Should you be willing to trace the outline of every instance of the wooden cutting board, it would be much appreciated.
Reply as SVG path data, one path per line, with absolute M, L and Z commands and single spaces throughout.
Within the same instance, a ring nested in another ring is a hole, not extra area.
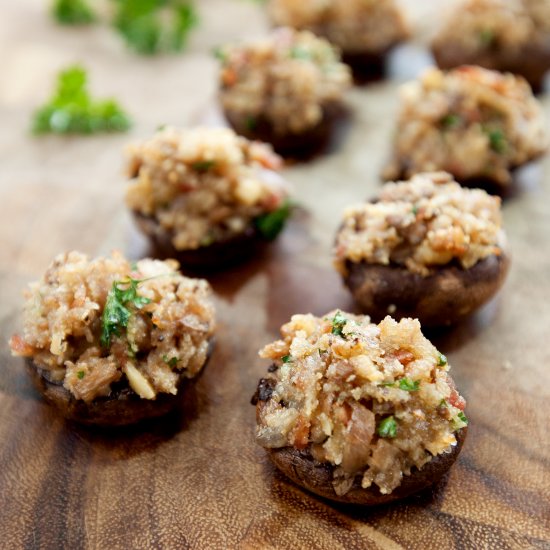
M 332 505 L 302 491 L 275 471 L 254 441 L 254 410 L 248 401 L 268 365 L 257 357 L 257 349 L 277 336 L 279 326 L 295 312 L 324 313 L 333 308 L 354 308 L 331 265 L 330 248 L 343 206 L 373 194 L 379 184 L 378 173 L 387 153 L 397 105 L 397 81 L 379 83 L 350 92 L 353 122 L 330 155 L 286 169 L 301 206 L 277 245 L 245 266 L 213 277 L 219 323 L 215 353 L 194 392 L 188 392 L 183 416 L 115 434 L 86 429 L 62 421 L 32 390 L 21 360 L 10 357 L 6 339 L 20 327 L 21 292 L 29 281 L 39 278 L 54 254 L 75 248 L 96 256 L 117 248 L 136 258 L 148 251 L 123 207 L 122 149 L 127 142 L 150 135 L 158 125 L 207 120 L 215 110 L 215 63 L 209 52 L 214 45 L 267 28 L 258 4 L 241 0 L 201 0 L 201 24 L 185 55 L 146 59 L 129 54 L 110 30 L 104 27 L 79 30 L 57 28 L 47 16 L 42 1 L 0 2 L 0 62 L 4 72 L 0 84 L 0 326 L 0 472 L 0 548 L 293 548 L 548 548 L 550 544 L 550 380 L 548 335 L 550 324 L 550 162 L 527 176 L 524 191 L 503 206 L 513 257 L 509 280 L 500 295 L 472 319 L 452 329 L 429 334 L 449 359 L 453 375 L 468 403 L 469 433 L 463 452 L 447 479 L 426 493 L 399 504 L 368 510 Z M 97 96 L 115 95 L 135 117 L 131 134 L 68 139 L 52 137 L 34 138 L 28 132 L 31 111 L 47 97 L 56 70 L 78 60 L 90 70 L 91 86 Z M 413 45 L 394 60 L 397 73 L 411 77 L 426 58 L 420 45 Z M 423 33 L 438 16 L 430 1 L 404 2 Z M 550 99 L 542 98 L 550 119 Z

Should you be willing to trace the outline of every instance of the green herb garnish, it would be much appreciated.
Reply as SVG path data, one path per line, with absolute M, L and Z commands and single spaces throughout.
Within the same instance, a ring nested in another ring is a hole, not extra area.
M 418 213 L 418 207 L 415 205 L 414 204 L 411 211 L 414 216 L 416 216 Z
M 274 240 L 283 228 L 292 211 L 292 206 L 290 201 L 286 200 L 278 209 L 263 215 L 257 217 L 254 221 L 255 226 L 261 235 L 267 240 Z
M 174 368 L 176 367 L 179 360 L 176 356 L 170 358 L 169 359 L 167 355 L 163 355 L 162 358 L 164 362 L 172 368 Z
M 460 411 L 455 418 L 451 420 L 452 425 L 455 430 L 461 429 L 462 428 L 468 425 L 468 420 L 464 413 Z
M 87 0 L 54 0 L 52 7 L 52 14 L 59 23 L 69 25 L 82 25 L 94 22 L 96 18 L 94 13 L 86 1 Z
M 495 39 L 495 34 L 492 30 L 488 29 L 484 29 L 479 32 L 479 38 L 482 44 L 486 47 L 490 46 L 493 42 Z
M 345 318 L 339 310 L 335 315 L 331 321 L 332 323 L 332 334 L 339 336 L 344 338 L 343 329 L 346 324 L 347 324 L 348 320 L 346 317 Z
M 116 8 L 114 20 L 114 25 L 125 39 L 129 47 L 141 54 L 153 54 L 163 51 L 179 51 L 184 48 L 190 31 L 198 22 L 196 11 L 192 3 L 185 0 L 115 0 Z
M 202 161 L 199 161 L 192 163 L 191 167 L 196 171 L 201 172 L 201 173 L 206 172 L 212 168 L 216 165 L 216 161 L 212 160 L 206 160 Z
M 77 375 L 78 379 L 82 380 L 85 376 L 85 374 L 86 374 L 84 370 L 79 370 L 78 372 L 77 370 Z
M 439 404 L 439 407 L 447 408 L 448 406 L 448 404 L 446 400 L 444 399 L 442 399 Z
M 54 96 L 49 102 L 34 113 L 33 131 L 38 134 L 51 132 L 60 134 L 73 133 L 87 134 L 105 131 L 125 131 L 131 126 L 130 120 L 126 114 L 113 99 L 95 100 L 90 97 L 87 87 L 87 77 L 86 72 L 82 67 L 74 66 L 61 72 L 58 77 L 57 86 Z
M 460 123 L 461 123 L 462 119 L 459 115 L 450 113 L 441 119 L 441 124 L 445 129 L 449 129 L 457 127 Z
M 444 366 L 448 363 L 447 358 L 446 356 L 440 353 L 439 353 L 437 366 Z
M 418 391 L 419 389 L 420 382 L 418 381 L 414 381 L 408 378 L 404 378 L 400 380 L 399 381 L 399 387 L 401 390 L 410 391 L 408 392 Z
M 292 357 L 290 355 L 286 355 L 281 358 L 281 359 L 283 363 L 287 363 L 292 362 Z
M 505 152 L 507 148 L 507 142 L 506 138 L 504 134 L 501 130 L 497 129 L 493 130 L 485 129 L 486 132 L 489 138 L 490 145 L 491 149 L 497 153 L 501 154 Z
M 120 335 L 121 328 L 127 328 L 132 312 L 128 306 L 132 306 L 137 309 L 141 309 L 145 305 L 152 301 L 145 297 L 139 296 L 137 292 L 139 284 L 146 280 L 140 280 L 134 279 L 130 278 L 120 281 L 114 281 L 111 289 L 108 294 L 106 303 L 102 317 L 102 324 L 101 345 L 105 348 L 109 348 L 111 343 L 111 339 L 113 335 Z
M 394 416 L 389 416 L 380 422 L 377 427 L 377 433 L 380 437 L 389 438 L 395 438 L 397 434 L 397 423 Z
M 227 59 L 227 55 L 224 50 L 223 47 L 218 46 L 213 49 L 212 52 L 215 58 L 217 58 L 220 62 L 225 63 Z

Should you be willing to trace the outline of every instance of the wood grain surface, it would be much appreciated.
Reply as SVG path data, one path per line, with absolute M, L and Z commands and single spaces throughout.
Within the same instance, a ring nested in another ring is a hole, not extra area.
M 293 165 L 286 170 L 302 206 L 277 245 L 245 266 L 210 278 L 216 291 L 219 325 L 216 350 L 196 389 L 186 395 L 185 415 L 113 434 L 71 425 L 52 412 L 32 389 L 21 360 L 10 357 L 6 339 L 20 327 L 21 292 L 28 282 L 39 277 L 55 254 L 74 248 L 96 256 L 117 247 L 135 259 L 148 252 L 123 205 L 122 149 L 129 140 L 149 136 L 160 123 L 183 125 L 215 118 L 215 62 L 210 54 L 212 46 L 267 28 L 259 4 L 246 0 L 200 0 L 201 27 L 193 36 L 187 54 L 144 59 L 127 52 L 116 35 L 104 26 L 81 30 L 58 28 L 47 16 L 44 0 L 0 1 L 0 164 L 0 479 L 0 548 L 107 548 L 288 549 L 387 548 L 443 549 L 550 548 L 550 348 L 548 341 L 550 322 L 550 161 L 527 176 L 523 191 L 505 203 L 503 211 L 514 261 L 502 293 L 473 318 L 452 329 L 429 334 L 449 359 L 455 381 L 468 401 L 469 434 L 460 458 L 446 479 L 430 491 L 402 503 L 370 510 L 334 505 L 307 494 L 277 472 L 254 441 L 254 409 L 248 402 L 267 365 L 257 357 L 257 349 L 277 336 L 278 327 L 294 312 L 324 313 L 333 308 L 353 308 L 351 300 L 331 266 L 330 248 L 343 206 L 373 194 L 379 184 L 378 173 L 387 154 L 397 103 L 397 80 L 353 90 L 348 97 L 354 122 L 342 132 L 337 150 L 310 163 Z M 100 96 L 115 95 L 134 116 L 136 124 L 130 134 L 79 138 L 33 137 L 28 133 L 31 111 L 48 96 L 56 70 L 78 60 L 90 70 L 92 91 Z M 414 76 L 427 57 L 420 42 L 397 54 L 394 70 L 405 77 Z M 439 14 L 434 2 L 409 0 L 406 6 L 422 37 Z M 542 97 L 549 118 L 550 98 Z

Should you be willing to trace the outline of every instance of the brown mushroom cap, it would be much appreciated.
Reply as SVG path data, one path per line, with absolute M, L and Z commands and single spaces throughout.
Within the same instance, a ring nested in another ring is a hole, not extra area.
M 25 362 L 35 388 L 42 394 L 46 402 L 58 410 L 65 418 L 82 424 L 106 427 L 119 427 L 134 424 L 147 419 L 159 418 L 173 411 L 180 405 L 185 388 L 194 383 L 206 367 L 206 363 L 195 378 L 187 378 L 181 372 L 177 386 L 177 394 L 158 393 L 154 400 L 143 399 L 130 388 L 126 380 L 113 384 L 112 391 L 108 396 L 96 398 L 89 403 L 77 398 L 59 382 L 53 382 L 47 376 L 47 372 L 35 364 L 29 357 Z M 211 341 L 207 361 L 213 346 Z
M 321 121 L 313 127 L 297 134 L 290 133 L 280 134 L 275 132 L 271 122 L 262 116 L 255 119 L 254 125 L 252 128 L 247 117 L 226 109 L 224 113 L 227 120 L 236 133 L 249 139 L 270 143 L 276 152 L 283 156 L 301 158 L 310 156 L 322 150 L 328 143 L 337 120 L 345 116 L 345 110 L 340 103 L 329 103 L 322 107 L 323 115 Z
M 457 443 L 449 453 L 445 453 L 435 456 L 420 470 L 413 468 L 410 475 L 404 475 L 401 484 L 389 494 L 382 494 L 376 486 L 372 486 L 366 489 L 361 488 L 360 480 L 356 479 L 351 489 L 344 495 L 340 496 L 335 493 L 332 482 L 334 466 L 330 464 L 316 462 L 307 449 L 302 451 L 292 447 L 287 447 L 276 449 L 267 449 L 269 457 L 276 466 L 293 481 L 300 486 L 322 497 L 344 503 L 357 504 L 369 506 L 383 504 L 407 497 L 426 488 L 439 481 L 454 463 L 460 452 L 466 436 L 467 428 L 463 428 L 456 433 Z
M 454 265 L 441 266 L 428 276 L 422 276 L 400 266 L 346 262 L 347 274 L 343 280 L 364 312 L 376 320 L 381 319 L 390 313 L 394 318 L 411 317 L 418 318 L 424 326 L 437 326 L 451 324 L 473 312 L 493 297 L 503 284 L 510 265 L 509 257 L 504 251 L 500 256 L 492 255 L 484 258 L 468 269 L 463 269 Z
M 263 248 L 268 243 L 253 225 L 248 226 L 244 232 L 227 239 L 194 249 L 178 250 L 172 245 L 172 234 L 164 228 L 160 224 L 155 218 L 146 216 L 134 210 L 133 214 L 135 221 L 143 233 L 149 237 L 155 249 L 155 254 L 161 257 L 176 258 L 182 267 L 200 271 L 219 270 L 241 262 L 252 256 Z
M 438 66 L 442 69 L 448 70 L 463 65 L 478 65 L 485 68 L 505 72 L 511 72 L 523 76 L 529 83 L 535 93 L 541 92 L 543 88 L 544 77 L 550 68 L 550 42 L 538 43 L 530 43 L 513 55 L 510 51 L 503 51 L 496 49 L 492 49 L 474 53 L 464 51 L 461 47 L 447 42 L 434 44 L 431 49 Z

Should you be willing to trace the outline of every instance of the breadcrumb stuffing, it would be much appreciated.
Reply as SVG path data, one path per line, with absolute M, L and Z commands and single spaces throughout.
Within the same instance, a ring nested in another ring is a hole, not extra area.
M 47 373 L 49 379 L 60 383 L 77 398 L 88 402 L 110 393 L 112 384 L 124 380 L 142 397 L 153 400 L 158 393 L 176 394 L 180 377 L 194 378 L 206 363 L 209 343 L 214 331 L 215 315 L 209 283 L 204 280 L 187 278 L 178 273 L 178 262 L 143 259 L 132 265 L 118 252 L 109 257 L 91 260 L 80 252 L 69 252 L 56 257 L 40 281 L 32 283 L 26 293 L 23 315 L 23 335 L 14 335 L 10 342 L 13 355 L 26 357 Z M 139 300 L 120 302 L 128 311 L 127 327 L 119 326 L 113 331 L 107 344 L 102 337 L 105 326 L 105 308 L 115 284 L 123 291 L 129 289 L 131 280 L 136 281 Z
M 270 391 L 259 396 L 257 442 L 267 448 L 292 447 L 309 450 L 315 459 L 335 465 L 333 486 L 338 495 L 345 494 L 357 477 L 364 488 L 376 484 L 383 494 L 389 494 L 400 485 L 404 475 L 409 475 L 413 466 L 420 469 L 435 456 L 449 452 L 457 442 L 455 432 L 468 424 L 464 414 L 465 400 L 455 391 L 446 359 L 423 335 L 418 320 L 404 319 L 398 322 L 387 316 L 379 325 L 371 324 L 368 317 L 334 311 L 321 318 L 310 315 L 295 315 L 281 329 L 282 338 L 264 347 L 260 352 L 261 357 L 272 360 L 275 369 L 263 382 Z

